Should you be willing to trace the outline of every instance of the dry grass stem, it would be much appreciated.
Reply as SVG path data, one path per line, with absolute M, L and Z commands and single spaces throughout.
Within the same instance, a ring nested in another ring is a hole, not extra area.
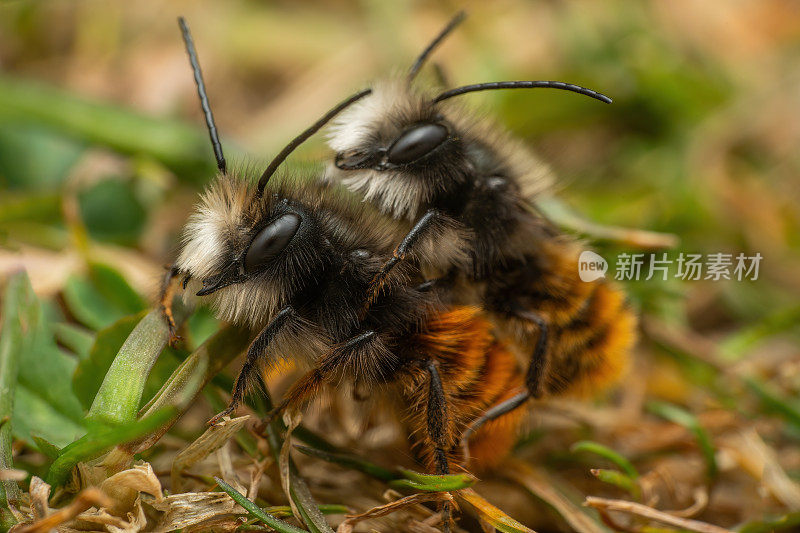
M 602 498 L 590 496 L 586 498 L 585 505 L 597 509 L 605 511 L 616 511 L 648 519 L 687 530 L 699 533 L 734 533 L 730 530 L 723 528 L 704 522 L 683 518 L 661 511 L 654 509 L 643 504 L 623 500 Z

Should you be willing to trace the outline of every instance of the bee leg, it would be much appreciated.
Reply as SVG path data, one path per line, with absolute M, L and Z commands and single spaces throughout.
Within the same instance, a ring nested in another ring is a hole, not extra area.
M 514 410 L 522 405 L 530 399 L 531 395 L 529 391 L 525 390 L 495 405 L 488 409 L 478 418 L 471 423 L 463 433 L 461 437 L 461 446 L 464 457 L 468 459 L 470 457 L 469 452 L 469 440 L 473 434 L 479 430 L 481 426 L 490 421 L 500 417 Z
M 543 395 L 543 380 L 547 363 L 548 330 L 546 321 L 536 313 L 528 311 L 517 311 L 512 315 L 536 324 L 539 329 L 539 336 L 526 375 L 526 390 L 490 408 L 474 421 L 470 425 L 464 432 L 461 438 L 461 444 L 465 457 L 469 457 L 468 450 L 468 442 L 471 436 L 485 423 L 500 417 L 523 405 L 530 397 L 539 398 Z
M 435 209 L 429 209 L 415 224 L 394 251 L 392 256 L 381 268 L 370 283 L 367 297 L 365 305 L 365 310 L 369 308 L 377 298 L 391 271 L 397 264 L 406 259 L 408 254 L 413 247 L 419 240 L 434 224 L 437 218 L 443 216 Z
M 169 341 L 170 346 L 174 346 L 180 338 L 177 334 L 177 328 L 172 309 L 172 302 L 175 291 L 175 287 L 174 280 L 180 273 L 179 269 L 173 265 L 166 266 L 167 271 L 163 278 L 159 294 L 159 301 L 162 314 L 168 326 L 169 332 Z
M 428 433 L 435 446 L 434 453 L 434 460 L 437 474 L 449 474 L 450 472 L 446 449 L 450 447 L 447 401 L 439 374 L 436 361 L 431 360 L 427 362 L 426 369 L 429 375 L 429 382 L 428 399 L 426 412 Z M 442 517 L 444 532 L 450 532 L 451 510 L 450 502 L 444 501 L 442 505 Z
M 546 321 L 539 315 L 530 311 L 519 311 L 514 314 L 519 318 L 532 322 L 539 328 L 539 334 L 536 344 L 526 376 L 526 386 L 531 395 L 535 398 L 540 398 L 543 394 L 543 384 L 545 372 L 548 361 L 547 348 L 548 350 L 548 329 Z
M 380 342 L 377 332 L 369 330 L 356 335 L 335 347 L 327 354 L 323 356 L 317 366 L 308 372 L 295 383 L 287 393 L 285 399 L 267 415 L 267 423 L 290 406 L 299 407 L 312 399 L 323 383 L 339 369 L 356 361 L 367 359 L 364 352 L 369 352 L 369 344 L 373 342 Z
M 267 349 L 272 341 L 290 318 L 294 316 L 294 310 L 291 306 L 287 306 L 281 310 L 259 334 L 250 345 L 248 349 L 245 362 L 237 378 L 229 405 L 226 409 L 213 417 L 208 421 L 208 425 L 215 425 L 225 416 L 230 415 L 238 407 L 245 395 L 253 375 L 257 373 L 257 362 Z

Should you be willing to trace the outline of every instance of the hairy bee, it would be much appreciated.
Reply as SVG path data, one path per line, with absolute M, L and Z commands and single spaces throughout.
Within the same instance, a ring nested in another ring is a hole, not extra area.
M 604 280 L 584 284 L 578 277 L 579 244 L 549 223 L 534 207 L 537 195 L 545 186 L 540 164 L 521 143 L 453 102 L 454 97 L 476 91 L 510 88 L 554 88 L 576 92 L 610 104 L 611 99 L 592 90 L 562 82 L 542 81 L 491 82 L 465 86 L 430 94 L 414 85 L 414 78 L 427 56 L 464 17 L 459 13 L 417 59 L 406 77 L 373 84 L 371 94 L 350 106 L 331 123 L 328 144 L 337 153 L 323 180 L 342 184 L 387 215 L 406 225 L 408 233 L 371 285 L 370 298 L 378 297 L 392 270 L 409 258 L 437 267 L 441 276 L 430 283 L 444 287 L 459 300 L 480 304 L 492 317 L 500 330 L 526 352 L 530 361 L 526 377 L 526 390 L 491 411 L 475 425 L 512 410 L 532 396 L 591 389 L 614 380 L 621 373 L 633 343 L 636 319 L 619 288 Z M 449 237 L 435 234 L 446 219 L 448 227 L 461 227 L 466 233 L 467 261 L 455 261 L 436 246 L 419 246 L 424 242 L 446 243 Z
M 184 288 L 209 301 L 222 319 L 245 324 L 258 331 L 249 347 L 228 408 L 214 417 L 212 422 L 236 409 L 258 368 L 284 358 L 298 359 L 312 369 L 293 385 L 278 409 L 303 407 L 325 383 L 343 378 L 377 387 L 394 388 L 405 400 L 413 443 L 430 472 L 449 473 L 451 464 L 463 462 L 459 440 L 470 423 L 489 407 L 506 401 L 525 384 L 513 354 L 493 336 L 491 324 L 478 307 L 443 305 L 435 291 L 428 291 L 418 267 L 412 261 L 397 267 L 399 274 L 384 284 L 381 294 L 365 305 L 368 288 L 398 242 L 396 224 L 353 198 L 346 190 L 328 187 L 316 179 L 270 178 L 293 149 L 345 107 L 369 94 L 366 90 L 343 102 L 288 145 L 273 161 L 255 184 L 248 172 L 227 169 L 187 25 L 180 21 L 220 172 L 205 191 L 186 225 L 180 253 L 161 294 L 166 318 L 174 328 L 169 309 L 170 289 L 181 276 Z M 509 413 L 483 428 L 469 439 L 479 466 L 488 467 L 508 453 L 522 419 L 520 413 Z

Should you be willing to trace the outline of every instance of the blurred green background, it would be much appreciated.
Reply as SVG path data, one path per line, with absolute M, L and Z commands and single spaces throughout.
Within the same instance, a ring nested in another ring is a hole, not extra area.
M 401 71 L 455 10 L 466 7 L 471 17 L 434 56 L 455 84 L 506 79 L 557 79 L 585 85 L 610 94 L 616 102 L 609 106 L 559 91 L 498 91 L 464 97 L 524 139 L 556 170 L 559 197 L 593 221 L 678 233 L 681 252 L 763 253 L 761 280 L 754 283 L 649 284 L 634 289 L 643 305 L 699 328 L 736 328 L 797 303 L 798 292 L 799 137 L 800 17 L 792 1 L 670 2 L 605 2 L 271 2 L 6 2 L 0 9 L 0 159 L 2 272 L 26 265 L 37 290 L 52 294 L 81 263 L 76 254 L 99 254 L 125 271 L 137 289 L 148 295 L 161 264 L 169 260 L 194 192 L 213 175 L 212 160 L 175 18 L 185 14 L 194 32 L 224 146 L 236 162 L 265 161 L 285 142 L 346 94 L 385 74 Z M 326 157 L 319 137 L 302 149 L 293 161 Z
M 214 163 L 175 17 L 184 15 L 191 26 L 226 154 L 235 162 L 263 164 L 292 137 L 340 99 L 380 76 L 401 71 L 455 11 L 464 7 L 471 16 L 434 55 L 454 84 L 515 79 L 553 79 L 584 85 L 614 97 L 612 106 L 560 91 L 492 91 L 463 98 L 522 138 L 555 169 L 559 199 L 592 222 L 675 233 L 681 243 L 668 254 L 721 252 L 763 255 L 758 281 L 651 281 L 628 284 L 633 300 L 643 311 L 644 338 L 634 370 L 645 378 L 648 397 L 680 403 L 695 411 L 721 404 L 735 410 L 738 400 L 715 391 L 714 370 L 728 364 L 767 385 L 796 414 L 800 379 L 798 328 L 800 309 L 800 8 L 791 0 L 680 1 L 594 1 L 396 2 L 327 0 L 300 2 L 20 1 L 0 4 L 0 282 L 16 270 L 27 269 L 36 293 L 46 301 L 55 322 L 79 323 L 93 331 L 144 307 L 152 297 L 196 194 L 214 174 Z M 291 164 L 328 156 L 321 135 L 294 154 Z M 592 241 L 588 241 L 607 258 L 632 250 L 616 243 Z M 214 326 L 208 315 L 194 320 L 195 346 Z M 794 454 L 784 466 L 795 479 L 800 471 L 800 459 Z

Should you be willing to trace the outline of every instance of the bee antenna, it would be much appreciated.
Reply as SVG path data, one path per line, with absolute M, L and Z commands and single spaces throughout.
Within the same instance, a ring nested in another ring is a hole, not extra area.
M 283 148 L 277 156 L 271 161 L 259 180 L 258 185 L 259 194 L 262 193 L 268 182 L 277 169 L 290 154 L 299 146 L 318 131 L 343 110 L 355 102 L 371 93 L 373 89 L 365 89 L 351 96 L 338 104 L 330 110 L 312 125 L 295 138 Z
M 600 93 L 590 89 L 576 85 L 555 81 L 505 81 L 501 82 L 491 82 L 464 86 L 448 90 L 440 94 L 432 102 L 437 103 L 455 96 L 477 91 L 501 89 L 512 89 L 523 88 L 527 89 L 538 88 L 551 88 L 569 91 L 581 94 L 590 97 L 608 104 L 612 103 L 612 99 Z
M 467 16 L 466 12 L 462 10 L 457 13 L 440 32 L 428 45 L 416 59 L 409 70 L 407 78 L 410 83 L 413 80 L 429 56 L 438 46 Z
M 193 41 L 188 25 L 183 17 L 178 17 L 178 22 L 181 29 L 183 38 L 193 73 L 202 110 L 204 114 L 218 169 L 225 175 L 227 167 L 214 119 L 210 106 L 205 86 Z

